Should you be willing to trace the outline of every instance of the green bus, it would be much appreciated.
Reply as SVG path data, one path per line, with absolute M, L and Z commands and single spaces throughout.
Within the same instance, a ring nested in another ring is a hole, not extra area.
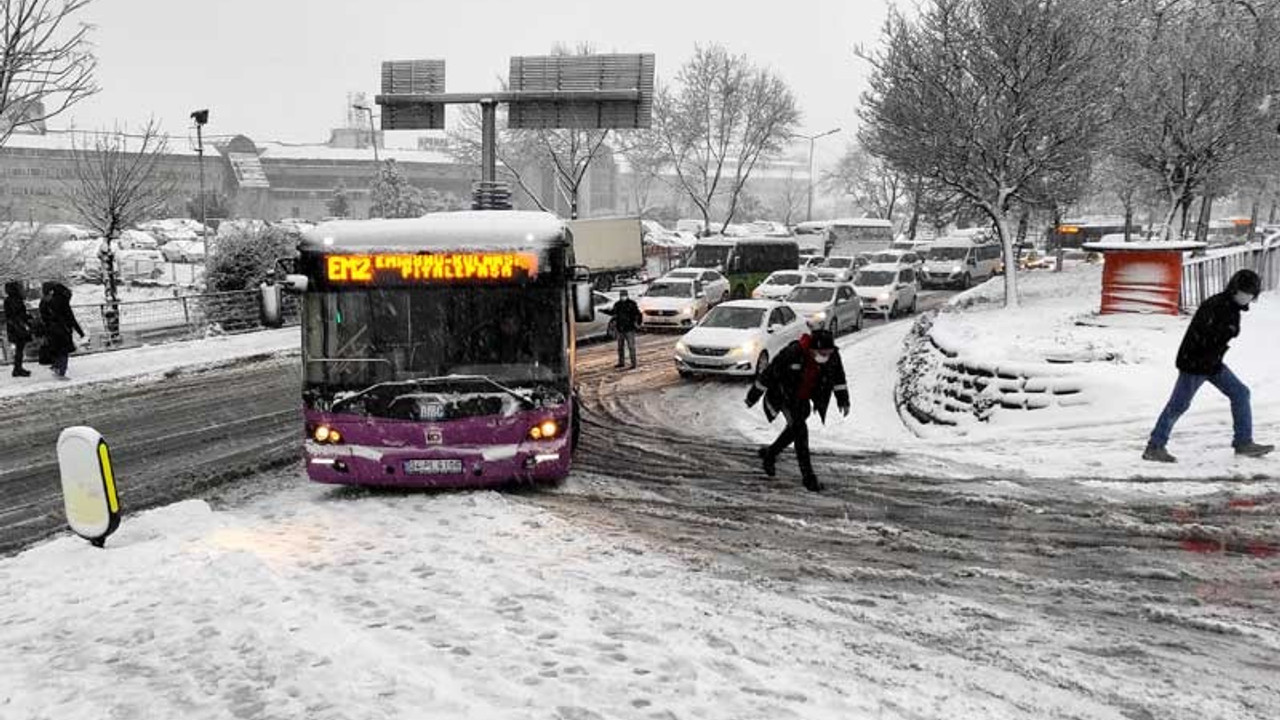
M 730 299 L 748 299 L 752 292 L 761 281 L 771 273 L 780 270 L 796 270 L 799 266 L 799 245 L 794 239 L 782 238 L 753 238 L 718 237 L 699 239 L 696 243 L 688 265 L 692 267 L 717 269 L 727 277 L 730 283 Z

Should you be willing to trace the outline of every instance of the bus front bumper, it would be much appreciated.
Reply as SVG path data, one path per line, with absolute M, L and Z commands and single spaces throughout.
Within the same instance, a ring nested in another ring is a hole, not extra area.
M 310 441 L 305 441 L 304 454 L 308 476 L 313 481 L 322 483 L 411 487 L 477 487 L 501 485 L 511 482 L 539 482 L 560 480 L 568 475 L 571 463 L 571 444 L 568 435 L 553 440 L 531 441 L 506 445 L 410 448 L 351 445 L 327 445 Z

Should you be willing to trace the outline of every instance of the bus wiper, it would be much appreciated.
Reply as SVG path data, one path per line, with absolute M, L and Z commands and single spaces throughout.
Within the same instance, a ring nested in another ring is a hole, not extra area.
M 425 386 L 460 381 L 466 382 L 479 381 L 485 382 L 520 401 L 528 407 L 532 407 L 536 405 L 530 397 L 485 376 L 475 375 L 446 375 L 441 376 L 375 383 L 353 394 L 334 401 L 332 406 L 335 410 L 341 405 L 345 404 L 376 390 L 392 387 L 413 386 Z

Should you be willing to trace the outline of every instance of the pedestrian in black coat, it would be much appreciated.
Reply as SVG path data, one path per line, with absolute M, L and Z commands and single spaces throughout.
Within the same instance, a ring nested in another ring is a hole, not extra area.
M 777 456 L 793 442 L 805 488 L 815 492 L 824 489 L 813 471 L 808 442 L 807 420 L 812 410 L 816 411 L 823 423 L 833 394 L 841 414 L 848 416 L 850 402 L 843 365 L 832 333 L 827 330 L 815 330 L 786 347 L 759 373 L 746 399 L 747 406 L 751 407 L 763 397 L 765 415 L 771 422 L 779 413 L 785 417 L 786 426 L 773 445 L 759 450 L 765 473 L 771 477 L 775 474 Z
M 630 368 L 635 369 L 637 365 L 636 356 L 636 334 L 641 324 L 642 318 L 639 308 L 636 302 L 630 298 L 627 290 L 620 290 L 619 295 L 619 300 L 613 305 L 612 310 L 617 338 L 618 361 L 614 368 L 623 368 L 625 364 L 624 350 L 629 351 L 630 361 Z
M 1167 450 L 1166 446 L 1176 422 L 1186 412 L 1199 389 L 1208 381 L 1230 399 L 1232 409 L 1234 432 L 1233 444 L 1237 455 L 1259 457 L 1272 451 L 1274 446 L 1255 443 L 1253 435 L 1250 391 L 1223 362 L 1230 343 L 1240 332 L 1242 315 L 1261 292 L 1261 279 L 1253 270 L 1241 270 L 1232 277 L 1225 290 L 1204 301 L 1195 313 L 1177 353 L 1176 364 L 1179 374 L 1174 390 L 1151 435 L 1143 458 L 1150 461 L 1170 463 L 1177 461 Z
M 23 283 L 16 281 L 12 281 L 5 284 L 4 312 L 7 338 L 15 346 L 15 351 L 12 375 L 16 377 L 30 377 L 30 372 L 23 367 L 24 354 L 26 346 L 33 338 L 30 315 L 25 303 Z
M 72 293 L 64 284 L 47 280 L 42 286 L 44 292 L 39 308 L 40 315 L 45 329 L 45 350 L 50 358 L 54 374 L 59 378 L 65 378 L 70 354 L 76 349 L 72 336 L 73 331 L 82 338 L 86 336 L 78 322 L 70 303 Z

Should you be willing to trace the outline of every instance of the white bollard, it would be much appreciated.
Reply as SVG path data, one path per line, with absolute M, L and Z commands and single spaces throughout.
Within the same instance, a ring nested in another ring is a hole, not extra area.
M 93 428 L 78 426 L 64 429 L 57 442 L 57 448 L 66 516 L 71 530 L 97 547 L 103 547 L 106 538 L 118 528 L 120 520 L 120 508 L 108 446 L 100 434 Z

